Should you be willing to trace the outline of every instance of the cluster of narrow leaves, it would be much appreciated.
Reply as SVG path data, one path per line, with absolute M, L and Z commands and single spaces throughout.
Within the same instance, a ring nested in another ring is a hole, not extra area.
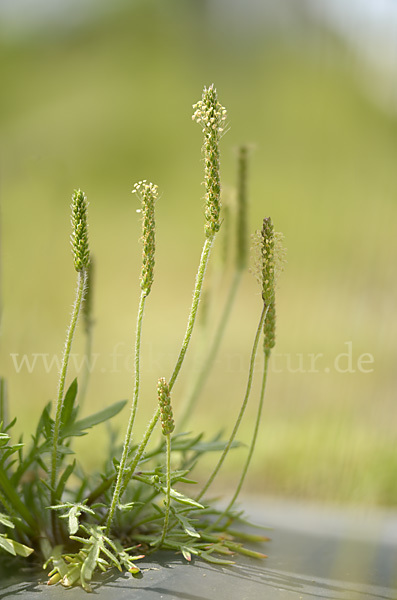
M 77 382 L 75 379 L 66 393 L 63 407 L 60 452 L 60 476 L 55 495 L 59 503 L 50 506 L 49 461 L 53 421 L 50 415 L 50 403 L 44 409 L 27 451 L 22 440 L 12 445 L 9 432 L 16 420 L 0 430 L 0 501 L 9 514 L 0 514 L 0 526 L 5 532 L 0 534 L 0 548 L 10 554 L 36 560 L 40 554 L 49 572 L 49 585 L 60 583 L 66 587 L 78 585 L 91 592 L 93 574 L 113 568 L 139 576 L 140 570 L 135 561 L 157 550 L 161 539 L 165 508 L 166 476 L 164 469 L 164 439 L 143 457 L 131 479 L 131 483 L 125 494 L 125 504 L 119 504 L 117 516 L 110 535 L 105 535 L 105 521 L 110 499 L 111 487 L 118 470 L 118 460 L 109 461 L 98 475 L 87 477 L 73 459 L 72 439 L 86 434 L 88 429 L 113 417 L 124 407 L 124 400 L 86 418 L 78 419 Z M 172 450 L 174 469 L 171 473 L 171 494 L 170 527 L 160 547 L 178 552 L 189 562 L 195 556 L 216 564 L 232 564 L 231 556 L 236 552 L 257 556 L 264 555 L 249 550 L 234 540 L 234 534 L 226 527 L 211 532 L 211 523 L 218 514 L 216 510 L 175 489 L 181 486 L 194 486 L 196 482 L 188 476 L 200 457 L 207 453 L 223 451 L 225 444 L 218 436 L 205 442 L 203 434 L 196 435 L 176 433 L 172 438 Z M 51 513 L 57 514 L 58 533 L 55 541 L 51 526 Z M 230 515 L 230 523 L 240 519 L 240 515 L 234 513 Z M 109 454 L 119 455 L 119 448 L 112 448 Z M 259 536 L 249 536 L 250 541 L 264 540 Z
M 18 556 L 27 557 L 31 555 L 34 550 L 27 546 L 16 541 L 8 536 L 7 534 L 1 533 L 0 536 L 0 548 L 1 548 L 10 554 L 14 556 Z M 6 528 L 12 529 L 16 528 L 14 524 L 7 516 L 0 512 L 0 524 Z
M 97 525 L 79 525 L 86 537 L 70 535 L 70 540 L 77 542 L 81 547 L 79 551 L 74 553 L 62 554 L 62 546 L 56 546 L 52 551 L 51 556 L 44 566 L 46 568 L 48 563 L 52 563 L 53 568 L 49 574 L 49 586 L 61 582 L 66 588 L 75 585 L 80 585 L 88 592 L 92 591 L 90 582 L 97 567 L 104 572 L 115 566 L 119 571 L 126 570 L 135 576 L 139 574 L 141 569 L 134 562 L 145 555 L 132 556 L 128 553 L 137 547 L 124 549 L 121 544 L 112 540 L 104 534 L 104 528 Z M 70 513 L 74 510 L 72 506 Z
M 46 508 L 50 506 L 49 459 L 52 443 L 53 420 L 50 415 L 51 402 L 45 406 L 28 449 L 21 436 L 17 444 L 11 443 L 10 431 L 15 424 L 16 419 L 0 429 L 0 502 L 9 514 L 1 518 L 0 523 L 3 527 L 13 529 L 16 537 L 23 541 L 29 540 L 31 544 L 26 545 L 14 540 L 2 533 L 0 544 L 3 549 L 12 554 L 27 556 L 37 548 L 36 540 L 45 537 L 52 539 L 50 513 Z M 59 459 L 61 473 L 54 496 L 59 500 L 65 495 L 71 495 L 75 499 L 83 498 L 88 486 L 88 479 L 80 469 L 76 467 L 76 461 L 65 461 L 65 457 L 69 457 L 74 453 L 71 447 L 72 438 L 85 435 L 90 428 L 115 416 L 125 406 L 125 401 L 118 402 L 86 418 L 78 419 L 78 408 L 75 403 L 77 394 L 77 380 L 74 380 L 66 393 L 62 414 L 62 425 L 60 434 Z M 74 473 L 73 489 L 67 484 Z

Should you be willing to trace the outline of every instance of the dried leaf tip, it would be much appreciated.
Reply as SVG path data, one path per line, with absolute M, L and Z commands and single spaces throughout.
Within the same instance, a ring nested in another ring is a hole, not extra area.
M 80 190 L 75 190 L 72 196 L 72 206 L 71 204 L 72 215 L 71 219 L 72 229 L 71 242 L 75 268 L 77 272 L 81 272 L 88 268 L 89 262 L 89 255 L 88 232 L 87 218 L 88 204 L 85 194 Z
M 208 88 L 204 87 L 202 98 L 200 101 L 193 105 L 194 112 L 192 119 L 202 126 L 202 131 L 204 135 L 203 151 L 205 168 L 204 177 L 204 181 L 206 188 L 205 203 L 206 201 L 205 213 L 206 225 L 205 225 L 206 237 L 212 237 L 219 230 L 221 225 L 220 216 L 221 203 L 220 196 L 220 165 L 219 142 L 221 135 L 224 130 L 224 125 L 227 115 L 226 109 L 218 102 L 217 92 L 213 84 Z
M 150 292 L 154 277 L 155 251 L 155 202 L 158 197 L 158 186 L 147 182 L 145 179 L 135 184 L 132 192 L 137 194 L 141 202 L 142 207 L 140 211 L 142 214 L 142 242 L 143 246 L 142 257 L 141 284 L 141 289 L 148 295 Z
M 171 405 L 171 401 L 169 387 L 166 382 L 165 378 L 159 378 L 157 387 L 158 395 L 158 399 L 161 413 L 160 418 L 161 416 L 162 431 L 164 435 L 170 435 L 174 430 L 175 426 L 173 418 L 173 414 Z

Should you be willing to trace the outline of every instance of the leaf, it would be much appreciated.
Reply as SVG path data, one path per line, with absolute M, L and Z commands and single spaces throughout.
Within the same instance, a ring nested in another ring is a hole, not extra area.
M 191 553 L 186 546 L 181 546 L 181 551 L 185 559 L 189 562 L 190 562 L 192 557 L 191 558 Z
M 190 434 L 178 434 L 172 437 L 172 447 L 173 451 L 187 451 L 192 449 L 202 438 L 204 434 L 202 433 L 193 438 L 186 437 Z
M 0 443 L 1 445 L 5 445 L 7 444 L 10 437 L 9 435 L 3 432 L 0 432 Z
M 55 546 L 52 551 L 52 554 L 48 562 L 52 562 L 53 567 L 57 570 L 61 577 L 65 577 L 65 576 L 68 571 L 68 567 L 64 560 L 63 560 L 61 552 L 62 552 L 62 546 Z M 46 567 L 46 565 L 43 566 Z
M 6 527 L 13 528 L 15 527 L 14 523 L 8 518 L 8 516 L 2 513 L 0 513 L 0 523 Z
M 173 499 L 182 504 L 183 504 L 194 507 L 204 509 L 205 507 L 194 500 L 178 492 L 172 488 L 171 487 L 170 495 Z M 164 487 L 162 492 L 166 493 L 166 489 Z
M 7 552 L 15 556 L 16 552 L 14 548 L 11 540 L 7 538 L 4 534 L 0 534 L 0 547 Z
M 131 503 L 123 504 L 119 503 L 117 506 L 117 509 L 121 511 L 129 511 L 133 509 L 138 505 L 142 506 L 145 504 L 142 502 L 129 502 Z
M 76 534 L 79 528 L 79 518 L 81 514 L 81 511 L 79 506 L 75 506 L 70 509 L 68 516 L 68 525 L 70 534 Z
M 58 485 L 56 489 L 55 496 L 57 498 L 62 498 L 62 495 L 64 491 L 65 486 L 76 465 L 76 461 L 75 459 L 72 463 L 67 466 L 62 475 L 59 481 Z
M 76 453 L 69 447 L 64 445 L 58 445 L 57 450 L 58 454 L 62 456 L 67 455 L 71 455 Z
M 0 534 L 0 547 L 9 553 L 15 556 L 18 555 L 18 556 L 27 557 L 35 550 L 26 546 L 9 538 L 7 538 L 4 534 Z
M 267 555 L 264 554 L 256 551 L 251 550 L 237 543 L 229 541 L 225 541 L 225 545 L 231 549 L 233 551 L 254 558 L 260 559 L 267 558 Z
M 109 549 L 105 546 L 105 543 L 102 539 L 100 548 L 103 553 L 110 559 L 119 571 L 122 571 L 121 566 L 119 562 Z M 109 543 L 114 547 L 110 540 L 106 537 L 107 543 Z
M 220 559 L 215 557 L 210 553 L 206 551 L 201 551 L 200 555 L 203 559 L 210 563 L 221 565 L 232 565 L 236 563 L 233 561 L 228 560 L 224 559 Z
M 77 395 L 78 389 L 77 378 L 75 378 L 69 387 L 66 393 L 63 404 L 61 416 L 61 420 L 62 426 L 66 426 L 69 422 L 74 420 L 73 417 L 73 413 L 74 403 Z
M 91 579 L 96 566 L 100 551 L 100 540 L 96 540 L 92 539 L 92 545 L 85 560 L 81 569 L 81 583 L 83 588 L 87 591 L 92 591 L 88 583 Z
M 4 429 L 4 432 L 6 432 L 12 428 L 15 424 L 17 420 L 16 416 Z
M 84 504 L 86 503 L 78 503 L 74 504 L 69 502 L 66 503 L 48 507 L 53 510 L 57 510 L 65 508 L 69 508 L 69 511 L 59 517 L 64 519 L 68 519 L 68 523 L 69 533 L 73 536 L 78 531 L 79 527 L 79 518 L 82 512 L 91 514 L 95 516 L 95 512 L 89 507 Z
M 181 514 L 179 514 L 176 512 L 174 513 L 176 517 L 181 524 L 184 530 L 189 536 L 197 538 L 200 538 L 200 535 L 195 529 L 190 522 L 188 518 L 185 517 Z
M 120 412 L 127 402 L 127 400 L 121 400 L 106 408 L 90 416 L 80 420 L 64 428 L 63 429 L 61 435 L 64 438 L 68 437 L 85 435 L 85 430 L 112 418 Z
M 210 452 L 223 451 L 229 442 L 225 441 L 212 440 L 214 441 L 204 442 L 198 443 L 191 447 L 190 450 L 201 453 Z M 246 445 L 238 441 L 233 441 L 230 447 L 232 449 L 242 447 Z
M 27 557 L 33 553 L 34 551 L 33 549 L 27 546 L 13 540 L 10 540 L 12 543 L 16 553 L 18 556 Z
M 83 588 L 88 592 L 91 592 L 92 590 L 91 586 L 87 583 L 83 584 L 81 580 L 81 565 L 73 565 L 68 569 L 67 573 L 62 580 L 62 584 L 66 587 L 71 587 L 80 580 Z

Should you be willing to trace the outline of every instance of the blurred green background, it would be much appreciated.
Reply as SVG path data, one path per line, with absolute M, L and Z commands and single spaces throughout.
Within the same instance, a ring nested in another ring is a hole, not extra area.
M 89 387 L 85 413 L 132 394 L 132 351 L 139 292 L 140 224 L 133 184 L 144 177 L 158 184 L 156 282 L 147 304 L 142 357 L 143 382 L 137 436 L 154 410 L 156 380 L 170 375 L 183 337 L 203 237 L 201 131 L 191 120 L 192 104 L 200 99 L 203 86 L 215 83 L 221 103 L 227 107 L 230 129 L 221 142 L 223 187 L 231 191 L 236 182 L 236 147 L 242 142 L 252 144 L 249 174 L 250 231 L 260 228 L 264 216 L 272 215 L 276 228 L 285 234 L 289 261 L 278 290 L 278 332 L 257 451 L 245 491 L 335 502 L 389 505 L 397 504 L 396 389 L 396 305 L 397 127 L 392 81 L 380 63 L 370 62 L 368 50 L 377 45 L 377 37 L 366 36 L 358 14 L 339 15 L 357 21 L 357 33 L 364 33 L 365 57 L 336 25 L 311 2 L 225 2 L 221 0 L 147 0 L 124 2 L 57 2 L 59 12 L 40 1 L 41 14 L 10 15 L 3 0 L 0 29 L 1 243 L 2 283 L 1 372 L 8 381 L 10 412 L 18 418 L 17 429 L 28 439 L 43 404 L 56 396 L 57 368 L 46 369 L 42 356 L 60 355 L 74 293 L 75 277 L 70 251 L 70 195 L 79 186 L 89 196 L 90 242 L 96 265 L 94 353 L 98 355 Z M 245 273 L 229 328 L 192 424 L 196 431 L 229 431 L 243 398 L 250 350 L 261 307 L 259 289 L 252 274 Z M 220 277 L 221 231 L 209 276 L 216 289 L 210 305 L 209 337 L 215 326 L 232 276 L 232 257 L 225 273 Z M 79 442 L 87 469 L 95 466 L 106 453 L 106 428 Z M 198 369 L 197 332 L 181 379 L 174 390 L 175 414 Z M 259 390 L 259 372 L 239 439 L 250 440 Z M 233 454 L 222 472 L 222 486 L 232 486 L 245 455 Z M 85 347 L 81 329 L 73 349 L 80 359 Z M 18 361 L 38 355 L 31 372 Z M 310 355 L 322 354 L 313 369 Z M 126 413 L 117 422 L 122 431 Z M 69 380 L 77 373 L 71 364 Z

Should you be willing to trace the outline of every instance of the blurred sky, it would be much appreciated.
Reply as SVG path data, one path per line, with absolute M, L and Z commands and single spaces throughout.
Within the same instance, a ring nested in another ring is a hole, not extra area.
M 390 110 L 397 110 L 397 80 L 394 75 L 397 67 L 397 3 L 392 0 L 201 0 L 212 21 L 229 30 L 235 28 L 239 33 L 251 35 L 254 30 L 295 28 L 302 16 L 302 12 L 309 14 L 327 26 L 351 47 L 360 59 L 371 65 L 376 71 L 376 85 L 368 85 L 368 79 L 364 78 L 363 82 L 371 96 Z M 0 0 L 0 37 L 5 41 L 16 42 L 31 34 L 56 29 L 65 31 L 71 28 L 82 27 L 86 23 L 118 9 L 122 5 L 139 3 L 135 0 L 114 0 L 110 2 L 102 0 Z
M 234 22 L 241 28 L 246 22 L 251 29 L 254 22 L 261 28 L 265 22 L 284 24 L 293 22 L 300 10 L 305 9 L 322 19 L 352 43 L 357 45 L 363 54 L 371 53 L 379 63 L 396 60 L 397 34 L 397 3 L 392 0 L 246 0 L 203 0 L 213 15 Z M 117 10 L 120 5 L 127 4 L 126 0 L 114 0 L 110 3 L 102 0 L 0 0 L 1 35 L 10 39 L 50 26 L 65 27 L 74 27 L 95 16 L 108 11 Z M 377 42 L 373 44 L 367 42 L 372 39 Z

